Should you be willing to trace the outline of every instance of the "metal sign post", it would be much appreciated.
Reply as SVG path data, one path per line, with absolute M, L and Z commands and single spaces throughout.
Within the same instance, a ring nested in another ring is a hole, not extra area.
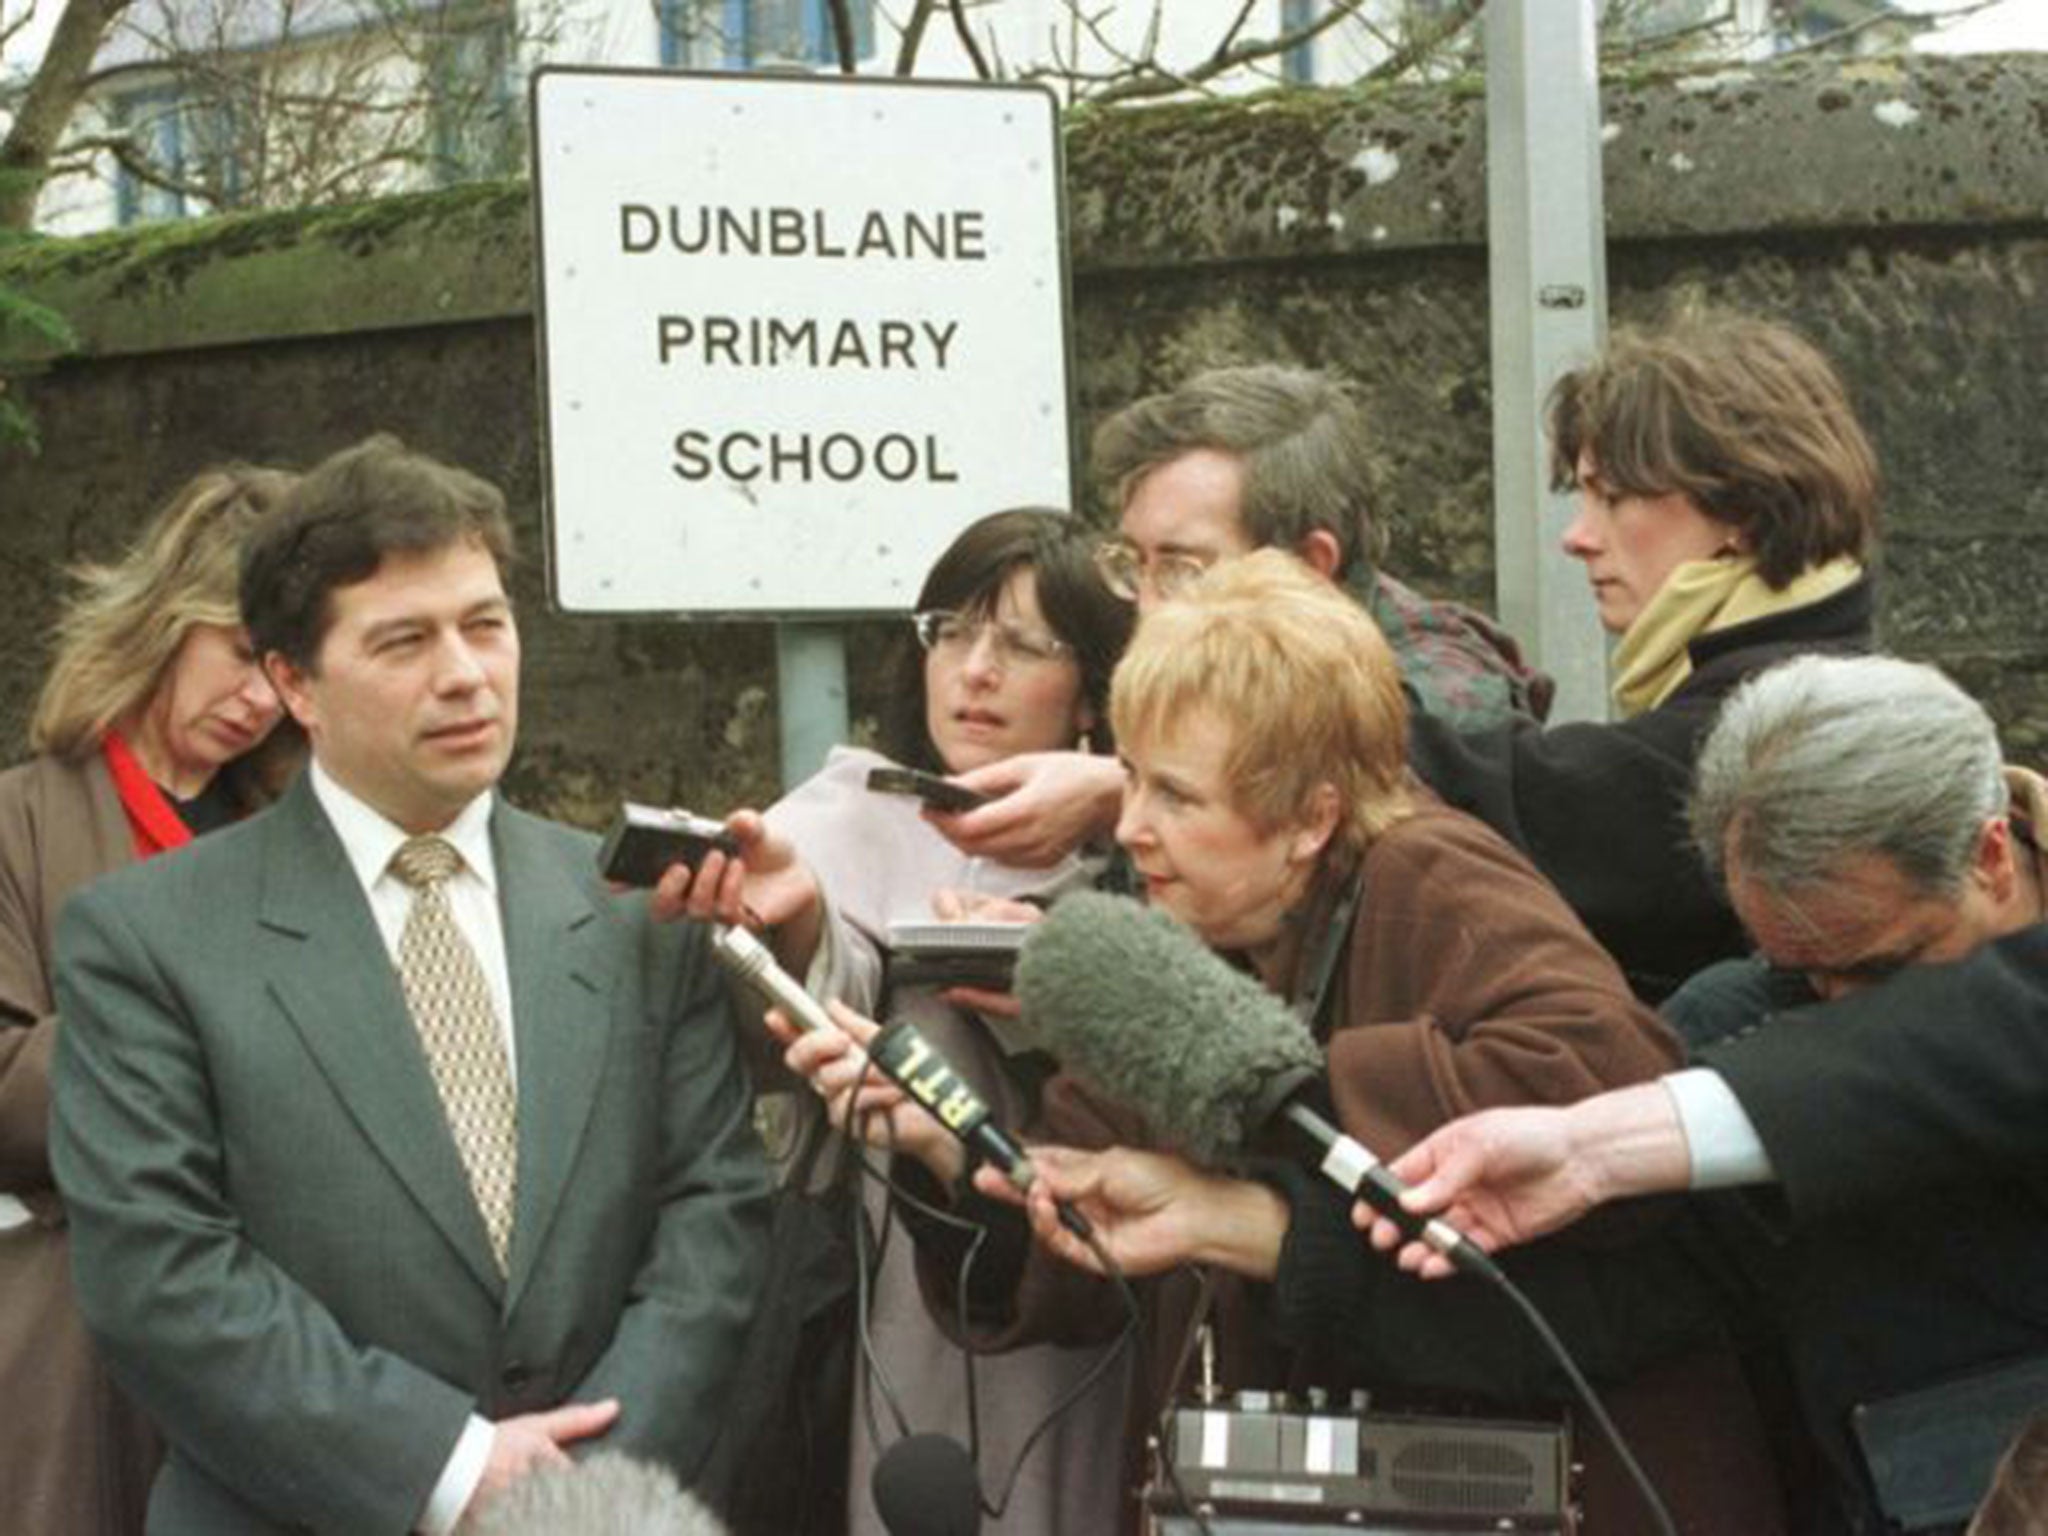
M 1488 220 L 1491 327 L 1497 598 L 1500 618 L 1558 683 L 1553 719 L 1604 719 L 1607 714 L 1606 644 L 1583 572 L 1558 546 L 1574 510 L 1570 496 L 1551 491 L 1541 407 L 1558 374 L 1591 358 L 1604 341 L 1607 308 L 1599 82 L 1594 0 L 1492 0 L 1486 9 Z

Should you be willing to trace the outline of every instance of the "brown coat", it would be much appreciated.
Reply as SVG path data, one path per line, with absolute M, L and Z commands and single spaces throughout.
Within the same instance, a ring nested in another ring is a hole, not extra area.
M 1488 827 L 1425 794 L 1416 814 L 1383 834 L 1363 856 L 1358 904 L 1326 1018 L 1330 1089 L 1344 1127 L 1383 1156 L 1392 1156 L 1452 1118 L 1488 1106 L 1565 1102 L 1658 1076 L 1681 1062 L 1677 1039 L 1631 993 L 1620 971 L 1528 861 Z M 1698 1399 L 1735 1386 L 1718 1360 L 1696 1370 L 1684 1364 L 1650 1396 L 1659 1408 L 1694 1412 L 1678 1456 L 1757 1475 L 1765 1485 L 1761 1508 L 1748 1489 L 1734 1489 L 1741 1510 L 1688 1508 L 1687 1532 L 1758 1536 L 1776 1530 L 1759 1442 L 1745 1425 L 1751 1407 L 1739 1395 L 1730 1403 L 1738 1454 L 1722 1456 L 1708 1427 L 1725 1402 Z M 1035 1250 L 1026 1259 L 1008 1325 L 975 1336 L 996 1349 L 1025 1339 L 1100 1340 L 1114 1333 L 1122 1318 L 1109 1289 Z M 1328 1360 L 1282 1348 L 1266 1326 L 1254 1287 L 1228 1274 L 1211 1279 L 1220 1383 L 1225 1388 L 1371 1385 L 1328 1379 Z M 1190 1385 L 1172 1369 L 1195 1319 L 1196 1286 L 1184 1272 L 1151 1282 L 1147 1324 L 1151 1381 L 1140 1397 L 1131 1448 L 1168 1398 Z M 1144 1128 L 1063 1076 L 1049 1083 L 1037 1138 L 1093 1147 L 1143 1139 Z M 1607 1485 L 1596 1466 L 1588 1529 L 1627 1530 L 1643 1523 L 1628 1491 Z M 943 1313 L 953 1277 L 944 1264 L 924 1264 L 927 1301 Z M 1303 952 L 1312 954 L 1337 892 L 1326 889 L 1311 906 Z M 1580 1453 L 1602 1461 L 1596 1433 L 1579 1440 Z M 1628 1412 L 1623 1432 L 1636 1431 L 1644 1415 Z M 1313 978 L 1295 977 L 1288 991 L 1311 989 Z
M 0 1230 L 0 1403 L 8 1404 L 9 1430 L 0 1440 L 0 1480 L 6 1529 L 80 1536 L 128 1536 L 141 1530 L 148 1490 L 160 1453 L 156 1437 L 140 1414 L 121 1397 L 98 1362 L 72 1299 L 68 1236 L 48 1161 L 49 1072 L 56 1031 L 51 982 L 51 946 L 58 910 L 72 893 L 98 876 L 134 860 L 130 829 L 102 759 L 97 754 L 80 766 L 40 757 L 0 774 L 0 1192 L 20 1200 L 33 1213 L 30 1223 Z

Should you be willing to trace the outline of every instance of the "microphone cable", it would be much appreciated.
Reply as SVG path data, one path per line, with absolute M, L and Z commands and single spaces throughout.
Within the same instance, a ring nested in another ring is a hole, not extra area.
M 1470 1256 L 1462 1267 L 1488 1280 L 1519 1312 L 1562 1370 L 1573 1390 L 1615 1452 L 1662 1536 L 1677 1536 L 1676 1528 L 1663 1501 L 1599 1398 L 1541 1311 L 1484 1251 L 1469 1243 Z
M 1127 1312 L 1124 1325 L 1083 1375 L 1062 1394 L 1025 1436 L 1014 1458 L 997 1500 L 992 1504 L 984 1500 L 983 1508 L 992 1520 L 1002 1518 L 1023 1468 L 1039 1441 L 1050 1431 L 1055 1423 L 1096 1388 L 1113 1364 L 1129 1350 L 1134 1356 L 1134 1375 L 1142 1379 L 1144 1354 L 1141 1314 L 1131 1286 L 1091 1228 L 1081 1234 L 1111 1276 Z M 976 1398 L 973 1371 L 974 1351 L 966 1350 L 971 1423 Z
M 1371 1163 L 1346 1192 L 1395 1223 L 1409 1240 L 1421 1240 L 1449 1259 L 1460 1272 L 1483 1279 L 1510 1302 L 1561 1369 L 1573 1392 L 1616 1453 L 1625 1472 L 1654 1521 L 1660 1536 L 1677 1536 L 1675 1525 L 1656 1489 L 1563 1342 L 1540 1311 L 1487 1252 L 1442 1219 L 1417 1216 L 1399 1202 L 1405 1188 L 1378 1159 L 1362 1148 L 1358 1149 Z
M 922 1199 L 864 1156 L 865 1122 L 875 1111 L 865 1111 L 844 1141 L 853 1163 L 865 1177 L 886 1190 L 879 1236 L 874 1239 L 871 1259 L 866 1212 L 859 1198 L 850 1203 L 855 1228 L 857 1336 L 863 1365 L 881 1391 L 900 1438 L 912 1433 L 907 1415 L 876 1352 L 871 1327 L 870 1267 L 878 1274 L 896 1224 L 891 1203 L 898 1199 L 927 1219 L 962 1233 L 968 1241 L 957 1271 L 955 1304 L 963 1329 L 967 1326 L 971 1273 L 989 1235 L 987 1226 Z M 1055 1424 L 1098 1386 L 1105 1374 L 1135 1340 L 1143 1358 L 1139 1307 L 1126 1279 L 1078 1211 L 1060 1201 L 1067 1223 L 1109 1268 L 1126 1311 L 1125 1324 L 1078 1380 L 1068 1387 L 1032 1427 L 1021 1442 L 994 1501 L 978 1489 L 980 1508 L 991 1520 L 1003 1517 L 1029 1456 Z M 961 1342 L 968 1422 L 968 1454 L 975 1467 L 980 1463 L 979 1393 L 975 1371 L 976 1349 Z M 878 1447 L 881 1440 L 872 1395 L 862 1394 L 872 1440 Z M 853 1090 L 856 1098 L 875 1073 L 873 1063 L 864 1061 Z M 892 1123 L 884 1119 L 887 1152 L 892 1159 L 900 1156 Z
M 1461 1271 L 1479 1277 L 1508 1300 L 1561 1370 L 1573 1393 L 1615 1453 L 1661 1536 L 1677 1536 L 1676 1527 L 1658 1492 L 1595 1391 L 1542 1312 L 1484 1250 L 1467 1240 L 1460 1242 L 1456 1261 Z M 1140 1305 L 1129 1281 L 1098 1236 L 1070 1205 L 1059 1201 L 1066 1224 L 1087 1244 L 1126 1307 L 1126 1324 L 1081 1379 L 1061 1395 L 1024 1438 L 993 1504 L 985 1492 L 979 1495 L 984 1514 L 1001 1519 L 1028 1457 L 1055 1422 L 1092 1390 L 1127 1345 L 1133 1349 L 1135 1390 L 1143 1390 L 1147 1352 Z M 970 1275 L 989 1232 L 983 1225 L 920 1199 L 866 1159 L 858 1147 L 864 1129 L 856 1124 L 847 1143 L 860 1172 L 889 1191 L 872 1262 L 878 1272 L 894 1225 L 890 1201 L 898 1199 L 928 1218 L 968 1235 L 968 1244 L 957 1271 L 955 1306 L 963 1327 L 967 1326 Z M 851 1202 L 855 1230 L 858 1336 L 863 1362 L 888 1406 L 900 1437 L 910 1434 L 909 1421 L 875 1351 L 871 1332 L 866 1212 L 858 1199 Z M 1168 1420 L 1174 1408 L 1170 1393 L 1157 1425 L 1160 1468 L 1173 1494 L 1203 1536 L 1214 1536 L 1211 1526 L 1186 1493 L 1173 1458 Z M 966 1384 L 970 1458 L 978 1468 L 980 1457 L 978 1395 L 972 1346 L 961 1344 Z M 881 1442 L 871 1394 L 862 1394 L 873 1442 Z M 874 1066 L 864 1060 L 854 1094 L 869 1083 Z M 890 1157 L 898 1156 L 893 1125 L 884 1120 Z M 1207 1276 L 1197 1271 L 1203 1313 L 1209 1289 Z M 1188 1359 L 1186 1347 L 1171 1380 L 1177 1381 Z

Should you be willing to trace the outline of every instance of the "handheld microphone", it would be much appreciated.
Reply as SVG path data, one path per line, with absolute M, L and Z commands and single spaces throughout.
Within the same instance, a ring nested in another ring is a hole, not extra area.
M 1498 1271 L 1489 1256 L 1447 1222 L 1410 1213 L 1399 1201 L 1405 1187 L 1369 1149 L 1334 1125 L 1304 1099 L 1324 1073 L 1323 1054 L 1305 1023 L 1254 978 L 1232 968 L 1173 917 L 1123 897 L 1081 890 L 1062 898 L 1024 939 L 1015 986 L 1025 1020 L 1066 1069 L 1143 1117 L 1196 1162 L 1210 1163 L 1243 1152 L 1268 1126 L 1284 1125 L 1314 1149 L 1311 1159 L 1327 1178 L 1466 1271 L 1490 1276 Z
M 996 1166 L 1018 1191 L 1029 1191 L 1037 1173 L 1021 1148 L 993 1122 L 986 1102 L 908 1020 L 899 1020 L 882 1028 L 865 1053 L 874 1068 L 904 1091 L 979 1158 Z M 717 929 L 713 950 L 730 971 L 765 995 L 805 1032 L 836 1028 L 823 1006 L 780 966 L 769 949 L 747 930 L 736 926 Z
M 871 1475 L 871 1490 L 877 1512 L 890 1536 L 978 1536 L 981 1526 L 980 1492 L 974 1465 L 964 1446 L 945 1435 L 923 1433 L 904 1437 L 891 1444 L 878 1460 Z

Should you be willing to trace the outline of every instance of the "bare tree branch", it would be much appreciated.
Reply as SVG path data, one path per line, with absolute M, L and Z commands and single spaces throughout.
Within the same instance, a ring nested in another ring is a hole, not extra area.
M 911 13 L 901 28 L 899 46 L 893 69 L 895 76 L 906 77 L 914 73 L 916 60 L 927 25 L 938 0 L 915 0 Z
M 975 69 L 977 78 L 986 81 L 993 78 L 989 65 L 974 37 L 966 15 L 963 0 L 947 0 L 948 10 L 953 22 L 956 34 Z
M 851 75 L 857 72 L 857 64 L 853 23 L 846 0 L 826 0 L 826 10 L 832 29 L 836 56 L 841 74 Z
M 96 52 L 108 29 L 130 0 L 67 0 L 46 50 L 0 146 L 0 229 L 29 229 L 45 173 L 78 104 Z
M 1459 0 L 1458 4 L 1433 22 L 1424 22 L 1401 47 L 1362 76 L 1366 80 L 1385 80 L 1407 74 L 1423 61 L 1436 53 L 1448 42 L 1471 26 L 1484 9 L 1485 0 Z
M 1996 4 L 1999 0 L 1972 0 L 1944 11 L 1918 13 L 1909 17 L 1908 13 L 1893 11 L 1876 12 L 1821 36 L 1777 50 L 1773 57 L 1783 58 L 1833 50 L 1864 32 L 1885 23 L 1911 19 L 1928 20 L 1936 30 Z
M 1721 9 L 1689 24 L 1661 33 L 1616 44 L 1612 42 L 1603 48 L 1603 56 L 1610 60 L 1628 61 L 1682 47 L 1694 41 L 1708 38 L 1738 24 L 1734 0 L 1727 0 Z
M 1179 71 L 1164 66 L 1150 50 L 1135 59 L 1112 48 L 1096 27 L 1089 29 L 1112 56 L 1124 60 L 1124 68 L 1094 78 L 1104 82 L 1088 99 L 1098 104 L 1153 98 L 1199 88 L 1226 73 L 1283 55 L 1358 14 L 1365 0 L 1340 0 L 1311 22 L 1271 38 L 1236 40 L 1236 25 L 1204 60 Z M 1045 78 L 1047 71 L 1026 71 L 1024 78 Z M 1156 44 L 1156 27 L 1148 27 L 1148 40 Z
M 0 18 L 0 52 L 4 52 L 7 45 L 33 22 L 38 11 L 38 6 L 32 1 L 19 14 L 11 19 Z
M 1252 14 L 1256 0 L 1243 0 L 1239 10 L 1220 40 L 1219 49 L 1226 50 L 1235 43 L 1240 33 Z
M 289 206 L 371 196 L 451 174 L 499 174 L 515 159 L 518 102 L 508 76 L 523 42 L 542 37 L 559 8 L 550 0 L 513 9 L 511 0 L 349 0 L 354 24 L 336 28 L 334 7 L 279 0 L 147 0 L 147 10 L 128 24 L 155 64 L 121 72 L 151 87 L 157 104 L 121 114 L 117 129 L 91 142 L 129 183 L 201 202 L 212 209 Z

